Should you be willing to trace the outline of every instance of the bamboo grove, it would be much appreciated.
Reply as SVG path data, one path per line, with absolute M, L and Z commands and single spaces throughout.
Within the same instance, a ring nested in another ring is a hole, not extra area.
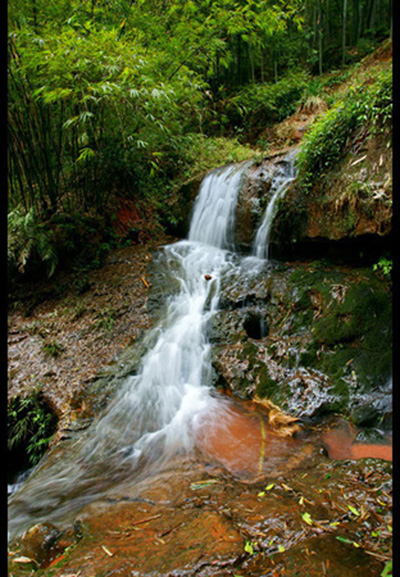
M 156 199 L 159 205 L 167 204 L 166 192 L 172 181 L 192 164 L 205 138 L 230 136 L 246 139 L 246 117 L 259 90 L 264 90 L 263 114 L 259 122 L 275 121 L 278 107 L 281 116 L 291 112 L 291 103 L 297 101 L 312 76 L 353 62 L 372 50 L 378 42 L 392 34 L 391 0 L 83 0 L 53 0 L 11 0 L 9 4 L 8 69 L 8 173 L 11 226 L 29 214 L 39 225 L 64 214 L 107 211 L 114 194 L 127 195 L 135 199 Z

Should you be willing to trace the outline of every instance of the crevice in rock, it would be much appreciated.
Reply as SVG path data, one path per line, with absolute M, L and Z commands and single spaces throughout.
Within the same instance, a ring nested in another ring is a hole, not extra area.
M 247 315 L 244 321 L 243 325 L 244 329 L 249 337 L 258 341 L 268 335 L 269 329 L 264 317 L 261 313 L 256 312 L 252 312 Z

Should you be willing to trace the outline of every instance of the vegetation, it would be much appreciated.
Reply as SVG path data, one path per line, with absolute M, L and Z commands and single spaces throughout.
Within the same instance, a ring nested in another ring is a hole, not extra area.
M 387 131 L 391 139 L 392 101 L 392 69 L 382 69 L 372 84 L 362 84 L 350 87 L 346 94 L 335 103 L 324 115 L 319 117 L 305 136 L 303 145 L 299 155 L 299 186 L 309 191 L 318 178 L 347 153 L 351 146 L 353 136 L 358 128 L 367 126 L 369 133 L 374 133 Z
M 318 93 L 318 74 L 358 60 L 391 34 L 391 0 L 342 0 L 340 7 L 328 0 L 273 0 L 266 2 L 251 0 L 207 0 L 95 1 L 58 0 L 50 4 L 40 0 L 11 0 L 9 13 L 8 64 L 9 86 L 8 135 L 10 270 L 25 274 L 31 261 L 44 262 L 49 275 L 64 261 L 66 243 L 71 254 L 85 244 L 83 229 L 96 221 L 97 242 L 101 242 L 121 198 L 130 198 L 155 230 L 175 224 L 179 217 L 177 191 L 188 178 L 221 163 L 248 158 L 253 152 L 244 144 L 257 141 L 257 134 L 266 126 L 287 117 L 312 91 L 312 82 Z M 343 114 L 351 125 L 354 113 L 346 109 Z M 339 114 L 337 107 L 326 122 Z
M 8 447 L 10 459 L 10 468 L 12 472 L 24 467 L 29 463 L 32 467 L 38 462 L 45 452 L 52 437 L 56 429 L 58 420 L 55 414 L 51 410 L 44 399 L 39 386 L 28 395 L 13 397 L 10 401 L 8 407 L 7 423 L 8 431 Z

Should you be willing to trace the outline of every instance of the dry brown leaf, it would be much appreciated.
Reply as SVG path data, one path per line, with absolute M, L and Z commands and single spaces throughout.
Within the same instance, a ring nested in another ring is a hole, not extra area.
M 268 399 L 261 399 L 256 395 L 252 400 L 268 410 L 268 417 L 270 426 L 274 429 L 274 433 L 279 436 L 286 437 L 291 436 L 301 428 L 297 424 L 298 418 L 286 414 L 276 405 Z
M 25 556 L 21 556 L 14 559 L 12 560 L 16 563 L 30 563 L 32 562 L 37 563 L 37 561 L 33 559 L 29 558 Z

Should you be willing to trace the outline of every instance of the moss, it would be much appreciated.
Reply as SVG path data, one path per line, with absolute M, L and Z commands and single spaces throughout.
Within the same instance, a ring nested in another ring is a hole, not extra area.
M 341 343 L 352 342 L 363 334 L 363 328 L 358 321 L 356 316 L 349 314 L 333 312 L 325 315 L 314 323 L 314 333 L 317 339 L 322 343 L 330 345 Z
M 378 345 L 382 335 L 382 328 L 390 326 L 391 307 L 389 294 L 378 285 L 372 286 L 370 282 L 363 282 L 354 282 L 348 285 L 345 298 L 342 302 L 333 299 L 323 312 L 321 317 L 314 323 L 314 334 L 319 341 L 326 344 L 333 344 L 341 342 L 350 342 L 371 332 L 377 336 L 372 338 L 373 342 Z
M 361 388 L 365 391 L 371 390 L 378 386 L 383 386 L 391 376 L 392 372 L 392 351 L 390 343 L 383 341 L 380 347 L 376 350 L 366 349 L 360 351 L 352 364 L 357 375 L 357 378 Z
M 240 355 L 244 358 L 248 359 L 250 365 L 253 366 L 257 363 L 258 359 L 257 358 L 258 349 L 257 345 L 250 340 L 243 344 L 242 355 Z
M 261 370 L 257 371 L 256 375 L 259 381 L 256 387 L 255 392 L 258 397 L 263 398 L 267 398 L 275 402 L 279 402 L 280 398 L 280 386 L 278 382 L 271 377 L 269 371 L 267 367 L 263 367 Z
M 316 367 L 319 362 L 318 358 L 318 354 L 320 351 L 320 346 L 318 342 L 313 338 L 306 346 L 305 350 L 300 354 L 299 358 L 299 362 L 300 366 L 311 368 Z

